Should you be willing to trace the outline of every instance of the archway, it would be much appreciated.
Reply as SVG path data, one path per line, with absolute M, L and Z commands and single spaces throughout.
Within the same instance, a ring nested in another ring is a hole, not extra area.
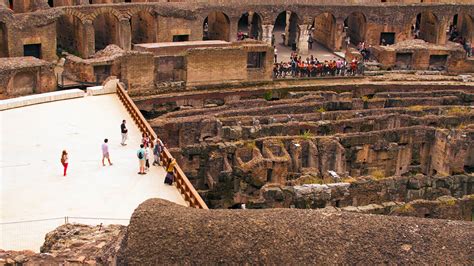
M 471 16 L 467 14 L 464 14 L 461 16 L 462 20 L 457 24 L 461 26 L 459 26 L 459 31 L 461 34 L 461 36 L 471 43 L 471 46 L 474 42 L 474 18 Z
M 317 16 L 313 21 L 312 28 L 313 26 L 312 35 L 314 40 L 330 50 L 336 50 L 335 38 L 336 26 L 336 18 L 330 13 L 326 12 Z
M 8 42 L 7 33 L 6 24 L 2 22 L 0 22 L 0 57 L 8 57 Z
M 57 46 L 58 52 L 65 51 L 72 54 L 79 55 L 83 48 L 84 40 L 82 39 L 83 25 L 80 19 L 75 16 L 66 14 L 59 18 L 56 24 L 57 30 Z
M 344 22 L 344 28 L 346 33 L 346 37 L 349 37 L 352 44 L 356 45 L 360 43 L 365 41 L 366 31 L 366 26 L 367 22 L 366 18 L 364 14 L 360 12 L 354 12 L 347 17 Z
M 221 12 L 213 11 L 205 18 L 203 25 L 203 40 L 219 40 L 230 41 L 230 21 L 227 15 Z
M 427 42 L 434 43 L 438 43 L 440 31 L 444 34 L 444 30 L 440 29 L 440 24 L 438 18 L 431 12 L 426 11 L 418 14 L 415 19 L 414 23 L 412 27 L 413 33 L 415 39 L 421 39 Z
M 151 43 L 156 42 L 156 24 L 155 19 L 153 15 L 146 11 L 140 11 L 132 16 L 130 20 L 132 40 L 132 44 L 147 43 Z
M 284 11 L 279 14 L 276 18 L 273 31 L 273 35 L 275 36 L 275 44 L 278 44 L 291 47 L 291 49 L 296 51 L 300 33 L 298 22 L 298 17 L 296 13 L 288 11 Z
M 114 44 L 119 45 L 119 22 L 117 18 L 113 14 L 107 13 L 102 13 L 97 16 L 93 21 L 95 41 L 95 49 L 96 51 L 104 49 L 107 45 Z
M 238 22 L 238 39 L 244 39 L 249 38 L 259 40 L 263 39 L 262 38 L 262 21 L 259 14 L 252 12 L 248 12 L 243 14 L 240 18 Z

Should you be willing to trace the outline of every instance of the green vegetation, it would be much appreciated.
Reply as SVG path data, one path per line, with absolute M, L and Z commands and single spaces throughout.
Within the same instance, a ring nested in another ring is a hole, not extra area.
M 414 207 L 410 204 L 408 203 L 406 204 L 401 206 L 396 209 L 398 212 L 403 213 L 407 213 L 415 211 Z
M 469 114 L 471 110 L 470 109 L 469 107 L 452 107 L 446 111 L 446 114 L 452 116 L 457 116 L 462 115 Z
M 321 108 L 317 108 L 316 107 L 315 112 L 323 113 L 326 112 L 326 109 L 323 107 L 319 107 Z
M 425 110 L 426 108 L 426 106 L 416 105 L 412 105 L 414 106 L 409 106 L 407 109 L 411 111 L 415 111 L 420 112 Z
M 266 101 L 270 101 L 271 100 L 273 96 L 271 95 L 273 94 L 272 91 L 266 91 L 263 96 L 263 97 Z
M 307 130 L 302 134 L 300 135 L 304 138 L 303 139 L 307 140 L 312 138 L 314 135 L 309 131 L 311 130 Z
M 377 169 L 378 170 L 374 170 L 371 174 L 372 177 L 377 180 L 385 178 L 385 174 L 383 170 Z

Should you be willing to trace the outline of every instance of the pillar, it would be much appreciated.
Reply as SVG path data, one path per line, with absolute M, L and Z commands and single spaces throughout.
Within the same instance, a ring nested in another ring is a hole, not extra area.
M 334 51 L 343 51 L 341 50 L 345 48 L 345 40 L 346 34 L 344 31 L 344 25 L 343 21 L 336 21 L 336 25 L 335 26 L 336 28 L 334 32 L 335 36 L 334 37 L 334 44 L 333 42 L 334 47 Z
M 82 26 L 82 33 L 83 37 L 81 41 L 84 42 L 80 46 L 81 48 L 79 52 L 85 58 L 87 58 L 91 56 L 95 53 L 95 33 L 93 23 L 91 20 L 86 20 Z
M 303 25 L 299 25 L 300 29 L 299 39 L 297 39 L 298 49 L 298 53 L 300 54 L 304 54 L 304 55 L 308 54 L 308 42 L 307 42 L 309 37 L 310 31 L 309 32 L 310 25 L 304 24 Z
M 122 49 L 127 51 L 132 49 L 131 48 L 131 28 L 130 21 L 127 19 L 121 19 L 119 22 L 119 34 L 118 39 L 119 45 Z
M 230 18 L 230 24 L 229 35 L 230 33 L 229 40 L 230 42 L 234 42 L 237 41 L 238 24 L 238 20 L 241 18 Z
M 286 15 L 285 28 L 285 46 L 292 45 L 289 42 L 290 29 L 290 25 L 291 11 L 286 11 Z
M 439 21 L 438 31 L 437 38 L 437 42 L 435 43 L 442 45 L 446 44 L 447 40 L 447 37 L 446 30 L 449 24 L 449 17 L 442 17 Z
M 253 23 L 252 25 L 253 20 L 253 16 L 254 12 L 251 11 L 247 13 L 249 14 L 248 17 L 248 27 L 247 31 L 249 36 L 250 37 L 252 29 Z
M 268 25 L 262 25 L 262 31 L 263 29 L 262 36 L 262 41 L 270 45 L 272 44 L 272 40 L 273 32 L 274 25 L 270 24 L 266 24 Z

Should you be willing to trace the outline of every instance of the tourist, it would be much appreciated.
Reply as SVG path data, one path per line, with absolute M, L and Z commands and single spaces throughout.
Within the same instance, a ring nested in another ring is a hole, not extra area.
M 121 126 L 121 132 L 122 138 L 121 145 L 124 146 L 128 144 L 125 143 L 128 137 L 128 129 L 126 127 L 126 120 L 123 120 Z
M 139 170 L 138 174 L 139 174 L 143 175 L 147 173 L 145 173 L 145 155 L 144 144 L 140 144 L 140 148 L 137 152 L 137 156 L 139 160 Z
M 275 63 L 279 62 L 277 61 L 278 51 L 275 45 L 274 47 L 274 61 Z
M 66 176 L 67 172 L 68 164 L 68 154 L 66 150 L 64 150 L 62 151 L 61 160 L 60 158 L 61 164 L 62 164 L 64 169 L 63 170 L 63 176 Z
M 145 170 L 148 171 L 150 167 L 149 160 L 150 160 L 150 156 L 152 153 L 150 150 L 152 145 L 154 144 L 152 143 L 151 142 L 149 146 L 145 146 L 144 148 L 145 152 Z
M 105 165 L 105 164 L 104 160 L 107 159 L 110 166 L 112 166 L 111 160 L 110 159 L 108 143 L 108 139 L 104 139 L 104 142 L 101 147 L 102 149 L 102 163 L 104 167 Z
M 282 45 L 285 46 L 286 44 L 286 36 L 285 32 L 282 32 L 281 35 L 282 41 Z
M 275 36 L 276 35 L 272 34 L 271 43 L 272 46 L 275 46 Z
M 165 184 L 172 185 L 172 184 L 174 180 L 174 168 L 176 164 L 176 160 L 174 158 L 170 158 L 168 161 L 168 163 L 166 169 L 167 174 L 166 174 L 164 182 Z
M 466 52 L 467 57 L 471 57 L 472 55 L 472 49 L 471 44 L 469 40 L 464 40 L 463 47 Z
M 309 34 L 307 42 L 308 42 L 308 49 L 311 50 L 312 50 L 312 45 L 314 41 L 312 36 L 313 35 Z
M 160 159 L 161 153 L 163 150 L 163 145 L 160 139 L 158 137 L 155 144 L 155 145 L 153 149 L 154 160 L 153 165 L 157 165 L 155 164 L 161 165 Z
M 142 135 L 142 145 L 143 143 L 144 147 L 148 147 L 150 139 L 149 138 L 148 134 L 145 131 Z

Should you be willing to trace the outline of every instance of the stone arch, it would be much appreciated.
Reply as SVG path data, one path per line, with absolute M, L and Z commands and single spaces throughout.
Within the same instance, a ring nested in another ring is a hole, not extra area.
M 312 26 L 312 33 L 314 41 L 318 42 L 325 47 L 331 50 L 337 50 L 336 43 L 336 19 L 334 15 L 328 12 L 326 12 L 317 16 L 313 19 Z
M 433 13 L 429 11 L 423 11 L 425 12 L 418 13 L 415 18 L 412 27 L 413 34 L 415 39 L 422 39 L 427 42 L 434 43 L 438 43 L 440 38 L 440 34 L 444 34 L 444 30 L 441 29 L 441 25 L 440 21 L 437 16 Z
M 465 39 L 466 41 L 470 41 L 471 45 L 474 43 L 474 17 L 468 14 L 459 14 L 458 17 L 458 29 L 461 37 Z
M 93 21 L 94 34 L 95 46 L 95 51 L 104 49 L 107 45 L 114 44 L 120 46 L 119 37 L 119 33 L 120 29 L 119 21 L 115 15 L 111 13 L 104 12 L 96 15 Z
M 252 39 L 261 40 L 262 38 L 262 21 L 261 17 L 258 13 L 254 12 L 247 12 L 243 14 L 242 14 L 238 22 L 238 32 L 242 32 L 245 36 Z
M 118 21 L 119 21 L 123 18 L 127 18 L 127 16 L 123 14 L 119 11 L 113 8 L 109 7 L 101 7 L 97 8 L 93 8 L 94 12 L 90 14 L 88 19 L 92 21 L 93 21 L 99 16 L 103 14 L 113 15 L 117 20 Z
M 68 15 L 74 16 L 76 18 L 80 20 L 83 25 L 85 21 L 86 21 L 88 16 L 83 13 L 78 11 L 76 9 L 68 8 L 67 8 L 63 10 L 65 10 L 65 14 Z
M 35 91 L 36 86 L 37 88 L 37 75 L 35 72 L 29 71 L 22 71 L 15 74 L 14 74 L 12 78 L 10 79 L 9 84 L 7 90 L 7 94 L 13 96 L 33 94 Z
M 203 23 L 203 40 L 219 40 L 230 41 L 230 19 L 225 13 L 217 11 L 213 11 L 206 17 Z
M 365 15 L 361 12 L 352 12 L 344 21 L 344 28 L 346 32 L 346 36 L 350 37 L 350 42 L 355 45 L 356 45 L 360 42 L 364 42 L 365 41 L 367 26 L 367 20 Z
M 80 17 L 71 14 L 66 12 L 65 14 L 58 18 L 56 25 L 57 30 L 57 48 L 59 52 L 65 51 L 72 54 L 79 55 L 81 54 L 81 51 L 83 51 L 86 44 L 86 40 L 83 40 L 82 35 L 84 31 L 84 25 Z
M 156 19 L 154 15 L 147 10 L 140 10 L 132 14 L 130 18 L 131 34 L 131 38 L 132 44 L 145 43 L 151 43 L 156 42 L 156 36 L 157 32 Z
M 0 57 L 8 57 L 8 41 L 6 24 L 5 23 L 0 21 Z
M 273 33 L 276 39 L 275 44 L 279 43 L 285 46 L 290 46 L 294 51 L 298 43 L 300 32 L 299 23 L 298 25 L 299 20 L 298 16 L 295 12 L 287 11 L 282 11 L 276 18 L 274 24 Z

